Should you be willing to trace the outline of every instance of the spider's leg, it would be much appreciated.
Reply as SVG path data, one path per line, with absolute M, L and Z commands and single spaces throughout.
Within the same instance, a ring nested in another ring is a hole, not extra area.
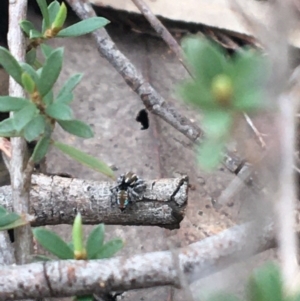
M 110 189 L 111 193 L 110 197 L 111 205 L 113 208 L 117 203 L 118 191 L 117 187 L 119 186 L 116 186 Z
M 136 192 L 136 187 L 128 187 L 128 191 L 130 195 L 130 198 L 135 200 L 133 201 L 136 202 L 138 200 L 142 200 L 143 198 L 143 194 L 141 192 L 137 191 Z

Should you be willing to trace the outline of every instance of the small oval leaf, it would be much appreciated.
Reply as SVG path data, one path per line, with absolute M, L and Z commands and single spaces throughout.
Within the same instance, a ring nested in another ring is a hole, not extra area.
M 6 96 L 0 96 L 0 112 L 4 112 L 17 111 L 23 109 L 26 105 L 30 104 L 30 101 L 28 99 L 16 97 Z
M 62 66 L 63 52 L 63 48 L 58 48 L 50 54 L 50 55 L 47 59 L 42 69 L 40 77 L 40 81 L 38 87 L 39 91 L 41 95 L 42 96 L 46 95 L 51 89 L 54 85 L 60 73 Z
M 36 59 L 36 50 L 37 49 L 33 48 L 27 52 L 26 55 L 26 63 L 30 65 L 33 65 Z
M 20 110 L 15 113 L 14 113 L 13 117 L 14 125 L 15 128 L 18 132 L 22 130 L 34 117 L 37 111 L 37 107 L 32 103 L 30 103 L 28 104 Z
M 40 115 L 34 117 L 26 126 L 24 130 L 24 138 L 29 142 L 30 142 L 36 139 L 42 134 L 44 133 L 46 125 L 46 122 L 44 116 Z
M 57 148 L 64 153 L 82 164 L 83 164 L 95 170 L 104 174 L 109 177 L 114 178 L 114 175 L 112 170 L 106 164 L 91 156 L 71 146 L 62 143 L 57 141 L 55 141 L 53 145 Z
M 0 136 L 3 137 L 13 137 L 18 135 L 18 133 L 15 129 L 15 127 L 14 122 L 12 118 L 7 118 L 9 119 L 6 119 L 1 122 L 0 123 Z
M 44 228 L 34 228 L 33 231 L 34 236 L 41 246 L 42 246 L 51 253 L 61 259 L 72 259 L 74 258 L 72 250 L 69 248 L 68 244 L 61 239 L 57 234 Z
M 20 218 L 11 223 L 8 224 L 4 226 L 0 227 L 0 231 L 12 229 L 28 224 L 28 221 L 27 221 L 21 217 Z
M 122 240 L 120 239 L 116 239 L 112 240 L 103 245 L 102 247 L 95 256 L 95 259 L 100 259 L 109 258 L 122 249 L 124 245 Z
M 48 115 L 53 118 L 59 120 L 71 120 L 73 115 L 72 110 L 69 105 L 67 105 L 63 103 L 53 103 L 48 106 L 45 111 L 47 115 Z
M 62 95 L 67 94 L 68 94 L 74 90 L 74 89 L 78 84 L 81 80 L 83 75 L 81 74 L 76 74 L 72 76 L 71 76 L 63 86 L 59 92 L 57 96 L 57 99 L 56 101 L 60 101 L 58 99 L 61 98 Z
M 57 35 L 57 37 L 74 37 L 84 35 L 92 32 L 98 29 L 103 27 L 109 23 L 111 23 L 106 19 L 102 17 L 91 17 L 93 18 L 86 19 L 79 22 L 66 28 L 61 30 Z
M 88 125 L 81 121 L 77 120 L 71 120 L 65 121 L 59 120 L 58 122 L 61 127 L 66 131 L 70 133 L 79 137 L 86 138 L 90 138 L 94 136 L 93 133 L 92 129 Z
M 48 45 L 44 43 L 41 44 L 41 49 L 43 54 L 45 58 L 48 58 L 54 50 L 53 48 Z
M 32 93 L 34 92 L 35 88 L 35 84 L 33 80 L 29 74 L 25 72 L 22 75 L 22 84 L 24 88 L 27 92 L 31 94 Z
M 6 48 L 2 47 L 0 47 L 0 63 L 2 66 L 11 77 L 13 77 L 14 80 L 21 85 L 22 83 L 21 79 L 22 73 L 22 69 L 18 62 L 16 60 Z
M 67 15 L 67 8 L 63 1 L 60 6 L 60 8 L 57 14 L 55 19 L 51 25 L 52 28 L 55 29 L 61 29 L 63 26 L 65 22 Z
M 29 38 L 32 39 L 42 38 L 43 36 L 44 35 L 40 32 L 34 29 L 30 30 L 29 34 Z
M 20 26 L 24 32 L 25 32 L 28 37 L 29 37 L 29 34 L 31 30 L 35 30 L 35 28 L 32 22 L 31 22 L 27 20 L 24 20 L 20 22 Z
M 30 64 L 26 63 L 22 63 L 20 64 L 23 70 L 29 74 L 35 83 L 36 84 L 38 84 L 39 80 L 39 77 L 36 71 Z
M 32 155 L 31 158 L 35 164 L 41 161 L 45 156 L 49 148 L 50 144 L 50 137 L 48 136 L 43 136 L 38 142 L 35 147 Z
M 98 252 L 100 252 L 101 249 L 103 245 L 104 239 L 104 224 L 101 224 L 99 225 L 93 229 L 88 238 L 86 246 L 87 254 L 88 259 L 95 259 Z
M 53 92 L 51 89 L 48 94 L 44 96 L 42 100 L 45 105 L 48 106 L 53 103 L 53 95 L 54 97 Z
M 52 1 L 48 7 L 49 17 L 50 24 L 52 24 L 54 21 L 57 15 L 60 8 L 60 6 L 59 2 L 55 0 L 56 1 Z
M 45 23 L 45 27 L 47 30 L 50 26 L 50 22 L 48 9 L 46 0 L 36 0 L 38 4 L 42 14 L 44 23 Z
M 86 252 L 84 246 L 83 236 L 82 221 L 81 214 L 79 213 L 78 212 L 74 220 L 72 231 L 72 236 L 74 255 L 75 259 L 79 260 L 84 259 L 86 259 Z
M 20 216 L 17 214 L 13 212 L 12 212 L 1 216 L 0 221 L 0 227 L 3 227 L 13 223 L 17 220 L 20 219 Z

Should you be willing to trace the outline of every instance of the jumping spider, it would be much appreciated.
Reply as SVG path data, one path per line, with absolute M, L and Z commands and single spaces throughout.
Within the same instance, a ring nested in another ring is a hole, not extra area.
M 122 212 L 125 210 L 129 203 L 135 202 L 138 200 L 142 200 L 144 192 L 146 188 L 146 184 L 143 179 L 139 178 L 137 175 L 132 172 L 128 172 L 120 176 L 117 181 L 117 185 L 110 189 L 111 193 L 111 200 L 112 204 L 118 203 L 117 204 Z

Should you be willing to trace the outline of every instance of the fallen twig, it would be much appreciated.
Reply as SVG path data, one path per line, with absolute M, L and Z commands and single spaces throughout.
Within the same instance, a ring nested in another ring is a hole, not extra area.
M 155 252 L 139 255 L 112 258 L 112 259 L 89 261 L 56 261 L 15 266 L 1 267 L 0 272 L 0 300 L 10 300 L 24 298 L 61 297 L 113 291 L 120 291 L 166 285 L 180 286 L 179 273 L 183 273 L 189 283 L 225 268 L 239 259 L 244 260 L 250 255 L 275 246 L 272 228 L 268 227 L 265 231 L 254 229 L 255 224 L 246 224 L 228 229 L 217 235 L 203 240 L 176 251 L 178 255 L 178 265 L 174 263 L 173 252 L 167 251 Z M 252 247 L 249 252 L 249 243 Z
M 77 179 L 66 178 L 55 176 L 46 176 L 41 174 L 32 176 L 32 188 L 30 194 L 30 214 L 36 218 L 30 225 L 35 226 L 65 224 L 73 224 L 77 212 L 81 213 L 84 224 L 96 224 L 103 223 L 108 224 L 131 225 L 152 225 L 159 226 L 171 229 L 179 228 L 179 224 L 184 217 L 188 196 L 188 180 L 186 176 L 180 178 L 170 179 L 163 179 L 147 181 L 147 188 L 143 200 L 129 205 L 123 213 L 116 205 L 112 207 L 110 188 L 114 187 L 114 183 L 108 182 L 100 182 Z M 0 187 L 0 204 L 10 210 L 12 203 L 11 186 Z

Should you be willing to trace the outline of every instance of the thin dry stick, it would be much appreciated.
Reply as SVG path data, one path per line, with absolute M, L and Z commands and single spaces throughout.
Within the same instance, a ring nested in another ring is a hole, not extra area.
M 13 190 L 13 207 L 15 212 L 20 213 L 29 213 L 29 208 L 30 174 L 26 172 L 27 162 L 25 154 L 27 153 L 27 148 L 25 140 L 22 138 L 12 138 L 12 157 L 10 162 L 11 168 L 11 183 Z M 26 19 L 27 5 L 27 0 L 9 1 L 9 20 L 8 43 L 11 54 L 19 61 L 23 62 L 25 59 L 25 51 L 26 47 L 25 38 L 19 24 L 20 21 Z M 29 256 L 32 252 L 32 238 L 31 227 L 28 225 L 15 229 L 15 249 L 16 259 L 18 264 L 27 263 L 29 260 Z M 12 78 L 10 78 L 9 85 L 9 92 L 10 96 L 21 97 L 25 97 L 25 93 L 21 86 L 15 82 Z
M 189 68 L 185 62 L 184 56 L 181 48 L 177 42 L 168 30 L 158 19 L 152 12 L 145 2 L 141 0 L 132 0 L 132 1 L 137 7 L 149 22 L 153 28 L 161 37 L 167 44 L 172 51 L 174 52 L 181 63 L 185 68 L 190 75 L 192 77 L 193 77 L 192 73 Z

